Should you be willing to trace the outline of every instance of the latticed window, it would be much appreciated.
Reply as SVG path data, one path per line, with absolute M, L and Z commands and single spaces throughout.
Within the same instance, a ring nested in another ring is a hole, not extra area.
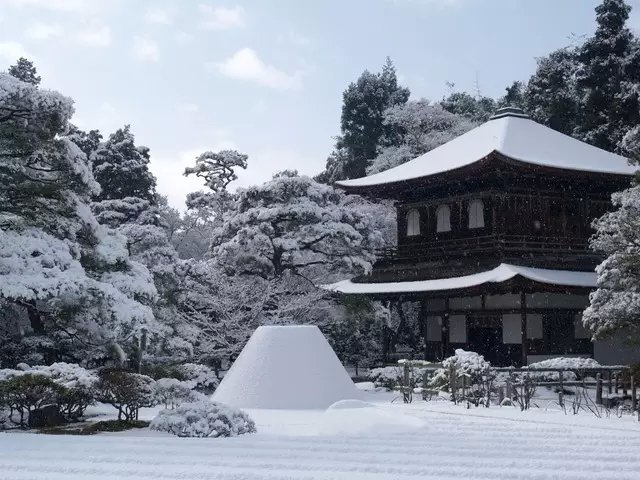
M 437 209 L 436 213 L 437 221 L 437 225 L 436 232 L 447 232 L 451 231 L 451 220 L 450 222 L 451 212 L 449 206 L 445 205 L 440 205 Z
M 482 200 L 476 199 L 470 202 L 468 206 L 468 215 L 469 221 L 468 225 L 470 229 L 481 228 L 485 228 L 484 213 L 484 205 Z
M 415 236 L 420 235 L 420 215 L 418 210 L 412 209 L 407 214 L 407 236 Z

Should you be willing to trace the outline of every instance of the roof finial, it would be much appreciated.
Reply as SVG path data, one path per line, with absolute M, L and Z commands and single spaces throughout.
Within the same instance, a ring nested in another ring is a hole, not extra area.
M 499 108 L 489 120 L 499 119 L 505 117 L 514 117 L 530 119 L 530 116 L 525 113 L 522 108 L 511 106 Z

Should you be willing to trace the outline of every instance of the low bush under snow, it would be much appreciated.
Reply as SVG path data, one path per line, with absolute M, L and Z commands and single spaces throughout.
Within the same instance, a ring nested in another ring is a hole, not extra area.
M 168 432 L 180 437 L 227 437 L 236 436 L 247 433 L 254 433 L 256 429 L 254 421 L 243 411 L 218 402 L 212 402 L 208 400 L 203 400 L 196 402 L 182 404 L 173 410 L 162 410 L 152 421 L 149 427 L 153 430 Z

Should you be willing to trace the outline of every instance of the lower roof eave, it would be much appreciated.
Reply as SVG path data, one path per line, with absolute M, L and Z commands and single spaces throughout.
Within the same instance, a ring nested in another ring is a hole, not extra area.
M 508 282 L 518 276 L 536 283 L 546 284 L 551 286 L 566 287 L 581 289 L 591 289 L 596 287 L 597 276 L 595 272 L 556 270 L 519 266 L 503 263 L 494 269 L 474 274 L 459 277 L 401 282 L 371 283 L 357 283 L 350 280 L 345 280 L 332 284 L 322 286 L 327 290 L 344 294 L 379 296 L 410 295 L 474 289 L 486 284 L 494 285 Z

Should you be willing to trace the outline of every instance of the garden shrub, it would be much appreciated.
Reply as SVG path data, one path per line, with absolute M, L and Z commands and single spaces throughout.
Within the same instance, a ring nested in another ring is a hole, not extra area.
M 48 366 L 34 366 L 30 370 L 49 377 L 56 383 L 65 388 L 59 399 L 60 410 L 67 419 L 76 420 L 82 417 L 87 407 L 95 403 L 95 399 L 98 380 L 98 375 L 94 372 L 86 369 L 76 364 L 71 364 L 62 362 L 58 362 Z
M 219 384 L 219 380 L 215 371 L 207 365 L 192 363 L 186 363 L 175 365 L 157 365 L 150 367 L 147 373 L 157 380 L 164 378 L 171 378 L 188 383 L 190 390 L 196 390 L 207 395 L 213 393 Z
M 402 366 L 387 366 L 369 370 L 368 379 L 373 382 L 376 387 L 383 387 L 389 390 L 392 390 L 402 385 L 403 380 L 404 370 Z M 426 369 L 419 367 L 410 367 L 409 375 L 412 388 L 423 384 Z
M 6 375 L 4 380 L 0 380 L 0 406 L 9 410 L 9 419 L 18 425 L 22 428 L 27 428 L 30 413 L 34 410 L 49 405 L 58 405 L 60 398 L 65 393 L 65 389 L 46 376 L 44 375 L 22 372 L 21 374 L 11 375 Z M 20 416 L 18 421 L 13 418 L 16 412 Z
M 254 433 L 256 430 L 254 421 L 244 412 L 221 403 L 203 400 L 196 402 L 182 404 L 173 410 L 162 410 L 152 421 L 149 427 L 153 430 L 168 432 L 180 437 L 226 437 L 235 436 L 247 433 Z
M 154 391 L 155 403 L 164 405 L 167 408 L 173 409 L 178 405 L 187 402 L 192 402 L 198 400 L 205 395 L 193 390 L 190 383 L 181 381 L 173 378 L 161 378 L 156 381 L 153 387 Z
M 177 379 L 187 383 L 190 387 L 192 389 L 207 395 L 213 393 L 219 384 L 219 380 L 214 370 L 206 365 L 193 363 L 185 363 L 176 367 Z
M 477 406 L 481 404 L 489 405 L 494 382 L 497 373 L 491 369 L 490 362 L 486 361 L 482 355 L 461 349 L 456 349 L 454 355 L 445 359 L 442 363 L 442 368 L 437 370 L 429 383 L 430 387 L 451 393 L 451 399 L 455 402 L 465 400 Z
M 578 375 L 573 372 L 563 372 L 563 379 L 566 381 L 576 381 L 579 375 L 579 370 L 590 368 L 598 368 L 602 366 L 595 360 L 591 358 L 575 357 L 557 357 L 530 364 L 527 369 L 531 370 L 551 368 L 568 369 L 578 370 Z M 559 378 L 559 372 L 538 372 L 531 373 L 531 377 L 539 381 L 557 381 Z
M 118 410 L 118 420 L 137 420 L 140 407 L 150 407 L 155 404 L 154 389 L 154 380 L 148 376 L 120 370 L 105 369 L 99 372 L 99 380 L 97 384 L 97 399 L 105 403 L 109 403 Z

